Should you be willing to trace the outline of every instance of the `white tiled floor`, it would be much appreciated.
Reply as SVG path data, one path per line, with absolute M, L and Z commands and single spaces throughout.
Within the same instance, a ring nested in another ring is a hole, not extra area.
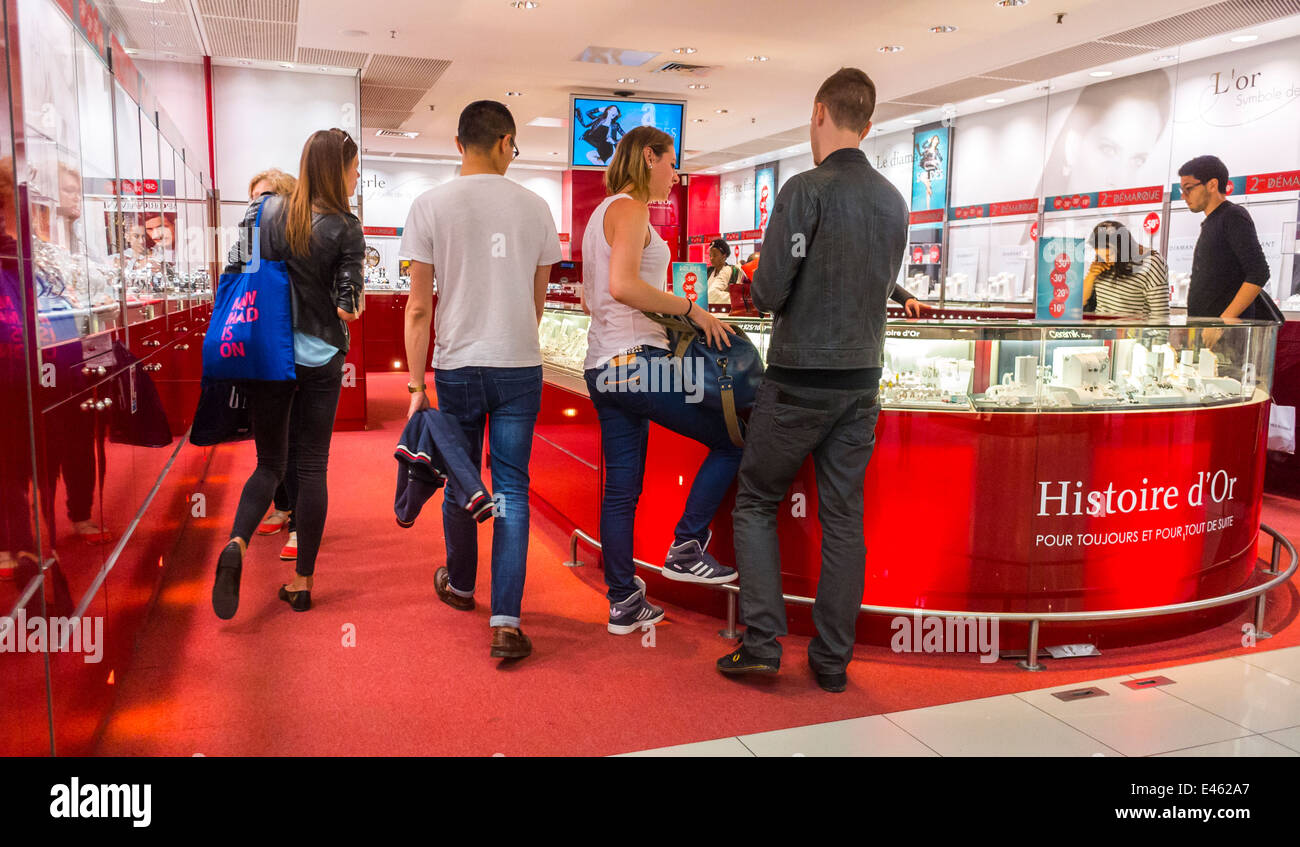
M 653 750 L 630 755 L 689 756 L 741 755 L 766 756 L 1232 756 L 1300 756 L 1300 646 L 1158 670 L 1158 674 L 1173 679 L 1173 684 L 1135 691 L 1121 682 L 1153 674 L 1142 673 L 983 699 Z M 1096 686 L 1108 695 L 1068 701 L 1052 696 L 1055 692 Z

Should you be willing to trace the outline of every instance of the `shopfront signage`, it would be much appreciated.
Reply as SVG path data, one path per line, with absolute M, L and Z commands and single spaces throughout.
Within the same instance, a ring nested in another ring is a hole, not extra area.
M 102 18 L 94 5 L 86 0 L 77 0 L 77 13 L 73 18 L 78 28 L 103 59 L 107 58 L 106 30 Z
M 757 240 L 762 238 L 764 230 L 760 228 L 760 229 L 749 230 L 743 231 L 740 235 L 740 240 Z
M 1161 186 L 1148 186 L 1146 187 L 1047 197 L 1044 203 L 1044 210 L 1048 212 L 1084 209 L 1161 203 L 1163 199 L 1163 190 Z
M 1007 216 L 1038 213 L 1038 201 L 1036 197 L 1023 200 L 997 203 L 991 203 L 949 208 L 949 217 L 953 219 L 963 219 Z
M 944 209 L 933 209 L 935 210 L 915 211 L 910 213 L 909 220 L 911 225 L 942 223 L 944 219 Z
M 755 177 L 755 220 L 759 231 L 766 229 L 770 212 L 775 202 L 776 188 L 776 169 L 774 165 L 769 165 L 757 169 Z
M 700 304 L 702 308 L 708 309 L 707 289 L 708 271 L 708 265 L 703 262 L 674 262 L 672 266 L 673 282 L 673 293 Z
M 1143 221 L 1143 230 L 1150 235 L 1155 235 L 1159 230 L 1161 226 L 1160 215 L 1155 212 L 1150 212 Z
M 1085 267 L 1084 260 L 1084 247 L 1085 239 L 1056 237 L 1039 242 L 1038 258 L 1036 316 L 1037 320 L 1082 320 L 1082 290 Z
M 363 234 L 369 236 L 398 236 L 402 235 L 403 227 L 391 227 L 363 226 Z

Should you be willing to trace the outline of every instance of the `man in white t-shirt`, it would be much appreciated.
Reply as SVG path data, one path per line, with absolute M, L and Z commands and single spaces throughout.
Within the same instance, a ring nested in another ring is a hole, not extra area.
M 503 176 L 517 153 L 515 123 L 507 107 L 495 101 L 475 101 L 461 112 L 456 143 L 463 156 L 460 176 L 419 196 L 414 202 L 405 225 L 400 255 L 411 260 L 411 288 L 406 314 L 405 342 L 411 381 L 409 417 L 430 406 L 424 381 L 432 318 L 435 342 L 433 364 L 439 409 L 459 420 L 471 446 L 471 462 L 480 463 L 487 419 L 495 509 L 493 533 L 491 597 L 492 657 L 521 658 L 531 653 L 531 643 L 519 627 L 529 533 L 528 470 L 533 430 L 540 407 L 543 371 L 538 332 L 551 266 L 562 257 L 552 214 L 543 198 Z M 438 598 L 457 610 L 473 610 L 477 564 L 477 523 L 447 495 L 443 512 L 447 562 L 434 573 Z M 437 311 L 431 305 L 435 272 L 438 280 Z

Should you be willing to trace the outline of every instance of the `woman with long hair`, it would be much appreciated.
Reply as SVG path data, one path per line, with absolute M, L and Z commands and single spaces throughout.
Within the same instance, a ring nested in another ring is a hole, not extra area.
M 575 116 L 586 129 L 581 138 L 594 148 L 586 154 L 590 164 L 601 166 L 606 165 L 614 154 L 616 146 L 625 133 L 620 123 L 621 111 L 616 104 L 611 104 L 605 107 L 599 107 L 588 111 L 585 120 L 579 110 L 575 108 Z
M 1142 247 L 1122 223 L 1108 219 L 1096 225 L 1090 236 L 1090 243 L 1095 252 L 1095 260 L 1089 268 L 1084 281 L 1083 297 L 1086 305 L 1095 296 L 1095 307 L 1086 309 L 1102 315 L 1132 317 L 1159 323 L 1168 321 L 1170 315 L 1169 304 L 1170 299 L 1166 263 L 1158 251 Z
M 243 558 L 248 544 L 285 473 L 289 448 L 290 419 L 297 420 L 297 484 L 295 516 L 299 545 L 294 579 L 280 588 L 278 596 L 298 612 L 310 609 L 315 561 L 323 533 L 327 508 L 326 472 L 333 425 L 342 383 L 342 367 L 350 339 L 346 324 L 360 316 L 363 281 L 364 238 L 359 220 L 350 211 L 349 200 L 359 180 L 357 144 L 343 129 L 315 131 L 303 148 L 297 185 L 290 196 L 260 198 L 251 204 L 241 225 L 246 236 L 233 252 L 227 273 L 238 272 L 251 250 L 251 237 L 259 237 L 263 258 L 285 261 L 290 279 L 294 321 L 295 381 L 250 383 L 248 394 L 258 463 L 244 487 L 229 541 L 218 560 L 212 595 L 213 609 L 220 619 L 231 619 L 237 610 Z M 252 228 L 261 202 L 265 204 L 259 233 Z
M 584 373 L 601 428 L 605 474 L 600 523 L 601 541 L 610 610 L 608 632 L 625 635 L 663 619 L 663 609 L 647 602 L 644 583 L 634 575 L 633 544 L 635 513 L 643 480 L 649 422 L 654 422 L 705 445 L 711 450 L 696 473 L 662 571 L 668 579 L 715 584 L 735 581 L 736 569 L 719 564 L 707 551 L 711 521 L 737 474 L 742 451 L 730 441 L 722 412 L 703 407 L 684 379 L 672 379 L 666 330 L 642 312 L 686 315 L 704 332 L 713 347 L 730 346 L 730 329 L 698 304 L 663 289 L 671 258 L 669 246 L 649 224 L 648 202 L 667 200 L 677 179 L 673 137 L 653 127 L 640 126 L 627 133 L 620 142 L 604 177 L 609 195 L 593 213 L 584 234 L 584 302 L 591 315 Z M 657 384 L 648 374 L 658 370 Z

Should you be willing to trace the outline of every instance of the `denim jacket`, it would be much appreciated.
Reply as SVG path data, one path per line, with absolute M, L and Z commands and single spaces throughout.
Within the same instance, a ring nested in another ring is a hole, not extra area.
M 785 367 L 816 369 L 854 369 L 882 366 L 887 300 L 892 296 L 901 303 L 911 296 L 895 285 L 906 248 L 909 222 L 907 206 L 896 188 L 872 167 L 861 150 L 848 148 L 830 153 L 817 168 L 792 177 L 779 192 L 764 239 L 752 289 L 755 305 L 775 316 L 766 363 Z

